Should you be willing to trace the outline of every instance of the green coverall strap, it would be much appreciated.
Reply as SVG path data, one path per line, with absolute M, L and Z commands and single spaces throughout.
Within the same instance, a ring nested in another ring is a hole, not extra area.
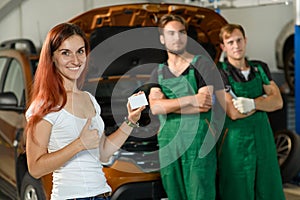
M 158 72 L 158 83 L 161 83 L 162 79 L 163 79 L 162 70 L 164 66 L 163 62 L 162 64 L 161 62 L 158 67 L 157 74 Z
M 265 85 L 269 85 L 270 83 L 270 81 L 268 77 L 260 64 L 251 62 L 252 61 L 248 61 L 249 65 L 255 68 L 255 70 L 256 70 L 258 71 L 260 76 L 261 76 L 262 80 Z
M 270 83 L 269 79 L 262 67 L 259 63 L 254 63 L 250 61 L 248 61 L 249 65 L 254 68 L 256 78 L 260 78 L 265 85 L 269 85 Z M 222 62 L 218 64 L 219 69 L 220 68 L 223 69 L 226 74 L 228 78 L 228 80 L 231 86 L 232 86 L 236 83 L 235 82 L 230 72 L 229 72 L 227 64 L 224 62 Z M 232 88 L 233 90 L 235 89 L 233 88 Z
M 260 64 L 251 62 L 252 61 L 248 61 L 249 65 L 253 67 L 254 67 L 256 72 L 258 71 L 260 76 L 261 76 L 262 80 L 264 84 L 269 85 L 270 83 L 270 81 L 268 77 Z M 219 68 L 223 69 L 228 76 L 232 77 L 228 70 L 227 64 L 224 62 L 220 62 L 217 64 L 218 68 Z
M 200 56 L 201 55 L 195 55 L 191 62 L 192 65 L 196 65 L 195 64 Z
M 224 71 L 226 74 L 228 78 L 228 80 L 231 86 L 235 84 L 233 83 L 236 81 L 234 81 L 232 76 L 228 69 L 228 67 L 226 63 L 225 62 L 221 62 L 220 65 L 217 66 L 219 67 L 224 70 Z M 236 92 L 234 90 L 234 88 L 230 88 L 234 91 L 232 92 Z
M 193 67 L 189 67 L 189 69 L 188 76 L 186 78 L 189 82 L 191 87 L 192 87 L 195 93 L 197 93 L 197 82 L 195 80 L 195 74 L 194 69 Z M 158 67 L 157 74 L 158 72 L 158 83 L 161 84 L 163 79 L 163 75 L 162 71 L 165 66 L 163 63 L 160 63 Z M 191 65 L 194 66 L 200 56 L 201 55 L 195 55 L 192 61 L 191 60 Z

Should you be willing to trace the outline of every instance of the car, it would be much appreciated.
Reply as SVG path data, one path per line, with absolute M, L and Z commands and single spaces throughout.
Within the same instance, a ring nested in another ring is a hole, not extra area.
M 167 13 L 179 14 L 187 20 L 190 28 L 188 34 L 193 40 L 198 42 L 207 50 L 213 61 L 217 62 L 221 54 L 218 36 L 220 28 L 228 22 L 215 11 L 208 8 L 182 4 L 154 3 L 138 3 L 117 5 L 92 9 L 80 15 L 70 19 L 69 22 L 78 24 L 84 31 L 90 41 L 92 48 L 90 62 L 90 70 L 83 88 L 94 94 L 101 107 L 101 115 L 105 122 L 105 133 L 109 134 L 118 128 L 119 124 L 125 119 L 127 97 L 136 91 L 141 90 L 148 94 L 151 84 L 147 83 L 154 66 L 166 59 L 166 55 L 159 43 L 157 29 L 157 23 L 160 17 Z M 49 199 L 52 185 L 52 175 L 48 174 L 40 179 L 34 179 L 28 172 L 26 158 L 24 129 L 26 122 L 24 114 L 27 107 L 35 72 L 38 62 L 38 52 L 29 39 L 2 41 L 0 51 L 0 169 L 0 186 L 2 191 L 13 199 Z M 157 118 L 152 116 L 148 106 L 143 112 L 139 122 L 141 126 L 136 128 L 120 150 L 113 155 L 109 162 L 103 164 L 106 177 L 109 184 L 112 188 L 112 200 L 121 199 L 159 199 L 166 198 L 161 182 L 158 159 L 158 148 L 156 136 L 159 124 Z M 143 35 L 143 43 L 139 48 L 131 45 L 140 44 L 135 34 Z M 119 43 L 123 41 L 122 48 L 117 48 Z
M 26 159 L 26 155 L 21 152 L 25 152 L 25 144 L 23 139 L 23 128 L 25 124 L 24 111 L 26 107 L 26 101 L 29 97 L 32 79 L 33 79 L 33 75 L 36 69 L 39 57 L 36 49 L 32 41 L 27 39 L 18 39 L 6 41 L 1 43 L 0 53 L 1 93 L 12 95 L 17 99 L 16 105 L 11 105 L 6 104 L 7 107 L 1 107 L 0 122 L 1 131 L 0 138 L 0 149 L 1 153 L 0 156 L 2 161 L 0 164 L 1 189 L 5 194 L 9 194 L 16 197 L 17 192 L 15 188 L 21 188 L 21 183 L 27 170 Z M 17 166 L 21 166 L 19 171 L 17 173 Z M 13 112 L 9 111 L 14 107 Z
M 289 89 L 287 93 L 283 91 L 283 96 L 286 97 L 286 103 L 288 100 L 288 98 L 294 98 L 295 82 L 295 49 L 294 45 L 295 27 L 295 21 L 296 20 L 292 19 L 284 25 L 277 37 L 275 42 L 276 60 L 277 68 L 284 71 L 284 75 Z M 287 129 L 283 130 L 275 130 L 275 140 L 277 147 L 277 152 L 278 158 L 281 168 L 281 173 L 283 178 L 283 182 L 288 182 L 292 180 L 299 173 L 300 169 L 300 156 L 300 138 L 298 134 L 290 130 Z M 287 117 L 281 119 L 286 119 Z
M 279 69 L 284 70 L 285 78 L 287 83 L 289 87 L 289 92 L 292 96 L 294 93 L 294 75 L 295 77 L 294 69 L 295 65 L 294 58 L 294 50 L 295 52 L 294 43 L 294 42 L 295 21 L 291 20 L 282 28 L 279 34 L 276 39 L 275 46 L 275 55 L 277 67 Z

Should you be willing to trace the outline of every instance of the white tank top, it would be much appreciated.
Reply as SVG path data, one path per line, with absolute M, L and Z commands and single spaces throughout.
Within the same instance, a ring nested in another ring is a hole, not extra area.
M 53 173 L 53 185 L 51 197 L 51 200 L 61 200 L 79 198 L 92 196 L 111 191 L 111 187 L 107 184 L 105 176 L 102 170 L 102 166 L 100 160 L 99 148 L 95 149 L 82 151 L 77 154 L 63 166 L 57 169 Z M 62 110 L 48 114 L 43 118 L 53 125 L 48 146 L 48 151 L 49 153 L 57 151 L 75 140 L 79 136 L 81 131 L 87 120 L 87 119 L 80 118 L 75 116 L 63 109 Z M 101 109 L 95 98 L 88 92 L 97 114 L 92 119 L 92 127 L 98 129 L 100 137 L 104 130 L 104 123 L 100 115 Z M 31 116 L 32 110 L 30 107 L 26 113 L 27 118 Z

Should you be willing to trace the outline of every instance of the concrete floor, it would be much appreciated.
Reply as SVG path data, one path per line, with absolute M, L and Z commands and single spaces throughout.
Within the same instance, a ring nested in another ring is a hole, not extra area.
M 286 196 L 286 200 L 300 200 L 300 186 L 291 184 L 285 184 L 284 187 L 284 191 Z
M 300 200 L 300 186 L 295 185 L 291 184 L 285 184 L 284 186 L 284 190 L 286 198 L 286 200 Z M 3 194 L 2 193 L 0 190 L 0 200 L 11 200 Z

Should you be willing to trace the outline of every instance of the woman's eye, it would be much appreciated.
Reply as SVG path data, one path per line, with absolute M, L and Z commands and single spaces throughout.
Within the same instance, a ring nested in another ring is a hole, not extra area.
M 65 51 L 63 51 L 62 54 L 63 55 L 69 56 L 71 54 L 69 52 Z
M 80 54 L 84 54 L 85 53 L 84 49 L 82 49 L 77 52 Z

